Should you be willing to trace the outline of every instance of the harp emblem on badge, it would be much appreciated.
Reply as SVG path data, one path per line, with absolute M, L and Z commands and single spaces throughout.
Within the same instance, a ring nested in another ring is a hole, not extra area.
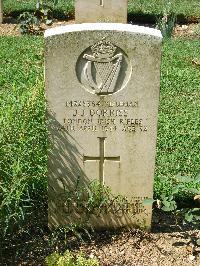
M 91 47 L 92 54 L 83 54 L 83 58 L 87 60 L 87 62 L 84 67 L 84 77 L 90 87 L 94 90 L 95 94 L 110 94 L 114 93 L 119 74 L 121 69 L 121 65 L 123 57 L 122 53 L 116 53 L 117 48 L 111 43 L 102 39 L 101 41 L 95 44 Z
M 104 38 L 103 39 L 91 46 L 86 49 L 79 57 L 77 61 L 76 67 L 76 71 L 77 77 L 79 81 L 87 91 L 93 94 L 102 95 L 110 95 L 117 92 L 121 90 L 125 87 L 129 80 L 132 72 L 132 68 L 130 63 L 126 54 L 123 50 Z

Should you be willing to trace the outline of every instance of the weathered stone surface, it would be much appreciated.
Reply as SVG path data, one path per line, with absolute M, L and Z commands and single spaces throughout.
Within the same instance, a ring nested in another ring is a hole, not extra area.
M 127 0 L 76 0 L 75 3 L 75 19 L 76 23 L 99 22 L 105 22 L 126 23 L 127 21 Z
M 0 0 L 0 23 L 4 22 L 3 21 L 3 0 Z
M 132 203 L 133 215 L 117 211 L 115 208 L 99 216 L 93 216 L 89 221 L 96 227 L 115 227 L 125 225 L 138 225 L 150 228 L 151 220 L 151 207 L 144 208 L 142 204 L 144 198 L 151 198 L 153 193 L 153 182 L 156 148 L 157 116 L 159 99 L 161 44 L 162 39 L 160 31 L 143 27 L 121 24 L 78 24 L 47 30 L 45 34 L 45 66 L 46 92 L 48 104 L 49 122 L 49 129 L 51 136 L 52 148 L 49 154 L 49 223 L 50 227 L 66 224 L 73 220 L 78 221 L 83 214 L 75 210 L 74 204 L 70 214 L 66 197 L 66 191 L 75 189 L 78 178 L 83 186 L 87 187 L 90 182 L 95 179 L 111 187 L 113 193 L 126 196 Z

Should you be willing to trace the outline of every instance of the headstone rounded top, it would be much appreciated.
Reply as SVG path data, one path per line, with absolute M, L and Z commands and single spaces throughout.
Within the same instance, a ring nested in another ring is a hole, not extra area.
M 129 24 L 115 23 L 84 23 L 82 24 L 75 24 L 63 26 L 61 26 L 49 29 L 45 31 L 44 36 L 45 38 L 50 37 L 55 35 L 59 35 L 71 32 L 88 31 L 96 31 L 100 30 L 115 31 L 129 32 L 142 34 L 147 35 L 149 35 L 162 39 L 162 35 L 160 31 L 160 30 L 155 29 L 147 27 L 134 25 Z

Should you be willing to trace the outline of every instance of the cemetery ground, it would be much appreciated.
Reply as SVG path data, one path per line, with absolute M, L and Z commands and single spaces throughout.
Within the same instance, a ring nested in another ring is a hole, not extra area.
M 173 212 L 164 212 L 155 208 L 153 216 L 153 225 L 151 234 L 138 229 L 95 232 L 74 228 L 50 232 L 47 226 L 47 169 L 46 165 L 48 144 L 45 117 L 46 104 L 44 93 L 44 80 L 43 76 L 44 62 L 43 49 L 44 45 L 43 36 L 11 36 L 19 34 L 9 23 L 0 27 L 1 31 L 0 41 L 1 45 L 0 54 L 0 122 L 0 174 L 1 178 L 0 189 L 1 218 L 0 265 L 43 265 L 45 257 L 55 251 L 64 252 L 67 248 L 77 254 L 80 250 L 90 257 L 97 257 L 102 265 L 195 265 L 200 266 L 200 247 L 196 241 L 200 237 L 199 224 L 194 225 L 190 223 L 183 225 L 181 215 L 177 217 Z M 199 189 L 199 183 L 194 182 L 199 173 L 200 153 L 199 125 L 200 119 L 198 108 L 200 96 L 199 70 L 200 60 L 199 24 L 193 22 L 189 24 L 177 25 L 172 39 L 165 40 L 163 46 L 163 55 L 161 71 L 161 86 L 160 99 L 154 196 L 155 199 L 161 199 L 161 194 L 171 196 L 174 182 L 178 175 L 183 177 L 187 180 L 175 195 L 179 208 L 199 208 L 199 202 L 192 200 L 195 194 L 186 192 L 188 188 Z M 187 12 L 196 18 L 198 14 L 195 7 L 200 3 L 194 1 L 194 5 L 183 4 L 187 1 L 182 1 L 182 13 Z M 7 10 L 14 5 L 13 1 L 7 1 Z M 23 5 L 31 5 L 31 1 L 23 3 L 21 8 L 32 8 Z M 149 5 L 152 13 L 159 5 Z M 73 14 L 73 4 L 68 12 Z M 55 24 L 61 24 L 58 20 Z

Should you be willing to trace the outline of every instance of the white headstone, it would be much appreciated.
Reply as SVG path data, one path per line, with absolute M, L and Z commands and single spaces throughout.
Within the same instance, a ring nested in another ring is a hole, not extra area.
M 99 22 L 108 22 L 123 23 L 127 23 L 127 0 L 75 0 L 75 19 L 76 23 Z
M 52 144 L 52 148 L 49 154 L 49 223 L 50 227 L 67 224 L 71 221 L 78 221 L 82 213 L 70 213 L 66 191 L 75 189 L 78 178 L 82 185 L 87 187 L 90 182 L 95 179 L 111 188 L 114 194 L 126 196 L 131 203 L 132 216 L 122 213 L 117 213 L 116 207 L 107 214 L 103 212 L 97 217 L 91 217 L 90 222 L 96 227 L 114 227 L 126 225 L 131 226 L 136 224 L 150 229 L 151 221 L 151 207 L 143 207 L 142 203 L 145 198 L 153 198 L 153 183 L 156 149 L 157 117 L 159 98 L 161 49 L 162 38 L 160 31 L 148 28 L 123 24 L 106 23 L 102 24 L 94 24 L 78 24 L 50 29 L 45 32 L 45 45 L 46 49 L 45 62 L 46 96 L 47 95 L 49 118 L 49 128 Z

